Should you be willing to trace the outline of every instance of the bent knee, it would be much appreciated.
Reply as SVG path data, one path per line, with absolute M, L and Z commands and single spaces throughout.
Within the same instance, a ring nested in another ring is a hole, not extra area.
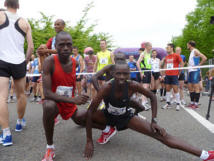
M 53 115 L 58 114 L 58 111 L 57 106 L 55 101 L 49 100 L 45 100 L 43 104 L 43 113 L 47 115 Z

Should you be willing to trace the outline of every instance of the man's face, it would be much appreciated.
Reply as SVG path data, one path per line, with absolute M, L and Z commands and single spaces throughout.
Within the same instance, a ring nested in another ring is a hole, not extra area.
M 130 72 L 127 64 L 124 64 L 120 65 L 116 65 L 114 75 L 115 80 L 117 83 L 117 85 L 124 85 L 127 80 L 128 80 L 130 76 Z
M 191 46 L 188 42 L 187 45 L 187 49 L 190 50 Z
M 146 47 L 147 51 L 151 51 L 152 49 L 152 44 L 150 42 Z
M 152 57 L 156 58 L 157 54 L 157 52 L 155 51 L 152 52 Z
M 129 56 L 129 61 L 132 62 L 134 61 L 134 56 L 130 55 L 132 56 Z
M 176 53 L 179 54 L 181 54 L 181 48 L 179 47 L 176 48 Z
M 61 35 L 57 37 L 56 42 L 56 48 L 58 53 L 60 57 L 66 58 L 69 57 L 72 52 L 72 40 L 70 36 L 71 35 Z
M 114 59 L 115 63 L 117 63 L 119 61 L 125 61 L 126 59 L 124 54 L 115 54 Z
M 170 54 L 173 52 L 173 48 L 172 47 L 168 45 L 166 48 L 167 53 Z
M 76 55 L 78 54 L 78 49 L 74 48 L 72 51 L 73 54 Z
M 105 50 L 107 46 L 105 41 L 100 41 L 100 46 L 101 50 Z
M 61 20 L 57 20 L 54 24 L 54 26 L 56 33 L 60 33 L 59 32 L 64 30 L 64 26 Z

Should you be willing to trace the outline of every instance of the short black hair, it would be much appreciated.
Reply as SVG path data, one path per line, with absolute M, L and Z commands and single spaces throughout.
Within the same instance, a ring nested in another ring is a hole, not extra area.
M 59 36 L 65 35 L 69 35 L 71 38 L 72 39 L 71 35 L 67 32 L 63 31 L 60 31 L 56 36 L 56 40 L 57 40 Z
M 193 47 L 196 47 L 196 45 L 195 41 L 191 40 L 187 43 Z
M 78 51 L 78 47 L 76 46 L 74 46 L 73 49 L 77 49 Z
M 139 48 L 138 51 L 144 51 L 146 49 L 144 48 Z
M 167 46 L 171 46 L 169 47 L 173 48 L 173 52 L 175 49 L 175 45 L 172 43 L 168 43 Z
M 106 43 L 108 42 L 104 39 L 103 39 L 101 40 L 100 41 L 100 42 L 103 41 Z
M 5 5 L 10 8 L 16 9 L 19 8 L 19 0 L 5 0 Z
M 154 51 L 157 52 L 157 50 L 153 49 L 152 52 L 153 54 Z

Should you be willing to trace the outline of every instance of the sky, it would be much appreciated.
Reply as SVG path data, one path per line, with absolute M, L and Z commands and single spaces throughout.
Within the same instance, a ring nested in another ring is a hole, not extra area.
M 185 18 L 188 13 L 193 11 L 196 7 L 196 0 L 93 0 L 94 6 L 88 13 L 89 24 L 97 23 L 95 30 L 96 33 L 101 32 L 106 32 L 110 34 L 114 40 L 113 44 L 118 47 L 140 47 L 140 44 L 145 41 L 151 41 L 154 47 L 160 47 L 165 48 L 166 44 L 170 42 L 173 36 L 177 36 L 181 34 L 186 22 Z M 89 2 L 92 2 L 92 0 L 19 0 L 20 4 L 20 8 L 18 11 L 19 15 L 25 18 L 34 18 L 36 19 L 41 17 L 39 12 L 43 12 L 44 14 L 49 16 L 54 15 L 54 19 L 61 18 L 69 22 L 70 26 L 74 26 L 83 14 L 82 12 Z M 4 8 L 4 0 L 0 0 L 0 8 Z

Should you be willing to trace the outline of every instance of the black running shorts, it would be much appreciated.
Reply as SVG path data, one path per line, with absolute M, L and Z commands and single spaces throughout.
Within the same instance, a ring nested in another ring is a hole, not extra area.
M 118 131 L 119 131 L 127 129 L 127 126 L 132 117 L 134 117 L 134 113 L 130 110 L 128 110 L 125 114 L 117 116 L 115 115 L 110 114 L 107 110 L 108 109 L 104 109 L 103 111 L 107 121 L 107 125 L 112 126 L 114 127 L 115 125 Z
M 5 62 L 1 60 L 0 61 L 0 77 L 6 77 L 10 78 L 8 77 L 12 76 L 14 80 L 17 80 L 25 77 L 26 75 L 26 62 L 24 61 L 23 63 L 19 64 L 13 64 Z

